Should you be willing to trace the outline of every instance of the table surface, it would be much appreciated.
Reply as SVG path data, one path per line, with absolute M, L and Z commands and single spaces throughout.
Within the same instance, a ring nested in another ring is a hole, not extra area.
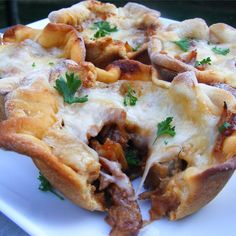
M 0 212 L 0 236 L 27 236 L 29 235 L 25 232 L 19 227 L 4 215 Z

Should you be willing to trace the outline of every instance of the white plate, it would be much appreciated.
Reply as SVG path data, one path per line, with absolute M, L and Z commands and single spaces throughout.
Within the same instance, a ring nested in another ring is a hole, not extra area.
M 55 235 L 60 236 L 71 235 L 86 236 L 101 236 L 108 235 L 110 228 L 104 221 L 105 213 L 91 212 L 86 211 L 66 200 L 62 201 L 50 193 L 45 193 L 38 190 L 39 182 L 37 179 L 38 175 L 38 171 L 29 158 L 16 153 L 0 150 L 0 210 L 23 229 L 31 235 L 47 236 L 51 236 Z M 168 236 L 172 235 L 177 236 L 210 236 L 235 235 L 234 231 L 236 206 L 235 201 L 236 175 L 234 175 L 223 190 L 211 203 L 195 214 L 177 222 L 171 222 L 166 219 L 159 220 L 147 226 L 141 230 L 139 236 Z M 147 202 L 141 202 L 141 207 L 144 219 L 148 219 L 148 208 L 149 206 Z M 48 21 L 42 20 L 29 25 L 36 28 L 42 28 Z M 167 24 L 171 21 L 165 20 Z M 133 185 L 137 186 L 138 181 Z

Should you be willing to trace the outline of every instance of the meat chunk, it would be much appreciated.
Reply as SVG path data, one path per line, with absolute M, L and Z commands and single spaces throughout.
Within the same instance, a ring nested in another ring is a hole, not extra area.
M 107 158 L 100 157 L 100 162 L 103 168 L 107 173 L 102 173 L 100 180 L 100 188 L 106 188 L 111 202 L 111 206 L 109 207 L 108 214 L 105 220 L 112 226 L 111 236 L 129 236 L 136 235 L 143 224 L 140 209 L 135 198 L 134 190 L 128 177 L 121 171 L 121 167 L 119 163 L 112 161 L 105 159 Z
M 137 235 L 137 234 L 139 230 L 142 226 L 142 219 L 139 207 L 137 203 L 137 201 L 131 199 L 124 190 L 120 189 L 117 185 L 114 184 L 110 186 L 109 190 L 108 190 L 111 196 L 112 204 L 108 211 L 108 217 L 107 215 L 106 220 L 112 227 L 111 236 L 126 236 Z

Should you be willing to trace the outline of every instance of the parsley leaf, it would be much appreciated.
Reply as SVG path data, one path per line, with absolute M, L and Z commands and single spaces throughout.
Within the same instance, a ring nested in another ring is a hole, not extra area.
M 50 183 L 40 172 L 39 175 L 38 180 L 40 181 L 39 190 L 44 191 L 42 192 L 46 192 L 48 191 L 52 193 L 58 197 L 59 199 L 63 200 L 65 199 L 56 192 L 55 191 L 51 184 Z
M 175 43 L 179 48 L 185 52 L 187 52 L 189 50 L 190 46 L 190 41 L 187 39 L 182 39 L 178 41 L 173 41 L 173 43 Z
M 55 65 L 54 64 L 54 62 L 49 62 L 48 64 L 51 66 Z
M 74 96 L 77 91 L 81 86 L 82 82 L 79 78 L 78 76 L 73 73 L 67 73 L 65 74 L 66 78 L 66 82 L 65 80 L 62 76 L 58 79 L 56 81 L 56 85 L 54 88 L 58 90 L 59 93 L 63 95 L 64 101 L 65 102 L 69 104 L 78 103 L 83 103 L 89 100 L 87 95 L 83 97 L 76 97 Z
M 32 64 L 33 69 L 35 66 L 36 68 L 36 65 L 34 61 Z
M 98 21 L 100 22 L 95 22 L 91 28 L 92 29 L 97 30 L 95 34 L 94 33 L 94 38 L 98 38 L 103 37 L 107 35 L 109 35 L 113 32 L 117 32 L 118 30 L 116 26 L 112 27 L 111 26 L 109 22 L 105 21 Z
M 126 106 L 130 105 L 131 106 L 135 106 L 138 99 L 137 98 L 135 95 L 136 92 L 132 89 L 130 85 L 128 83 L 128 91 L 125 96 L 124 99 L 124 105 Z
M 162 136 L 163 135 L 170 135 L 172 137 L 176 135 L 175 128 L 175 126 L 171 126 L 171 122 L 173 121 L 173 117 L 167 117 L 165 120 L 157 124 L 157 130 L 156 137 L 153 143 L 154 145 L 158 137 Z
M 221 134 L 222 133 L 227 129 L 231 127 L 231 124 L 227 122 L 225 122 L 220 126 L 219 125 L 218 130 Z
M 132 51 L 135 52 L 141 47 L 141 44 L 136 45 L 138 46 L 132 47 Z
M 125 153 L 125 157 L 129 166 L 138 166 L 140 161 L 139 160 L 137 151 L 133 149 L 129 148 L 128 148 Z
M 196 67 L 208 64 L 209 65 L 211 65 L 211 58 L 209 57 L 205 58 L 204 59 L 200 61 L 196 61 L 195 66 Z
M 230 49 L 228 48 L 224 48 L 216 47 L 216 46 L 211 49 L 215 54 L 223 55 L 227 55 L 230 51 Z

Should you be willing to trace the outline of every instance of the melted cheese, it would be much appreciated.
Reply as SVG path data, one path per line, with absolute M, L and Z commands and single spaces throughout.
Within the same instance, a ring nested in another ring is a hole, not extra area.
M 211 60 L 211 65 L 206 64 L 206 70 L 211 70 L 216 72 L 222 77 L 222 82 L 226 82 L 234 87 L 236 87 L 236 45 L 232 44 L 210 44 L 205 40 L 193 40 L 193 43 L 188 52 L 184 52 L 172 41 L 177 41 L 181 39 L 177 35 L 172 32 L 162 32 L 159 38 L 164 41 L 164 49 L 170 56 L 174 57 L 178 56 L 183 57 L 193 50 L 197 50 L 197 56 L 196 60 L 201 61 L 209 56 Z M 220 55 L 213 52 L 212 49 L 214 47 L 227 49 L 227 48 L 231 49 L 229 53 L 225 55 Z
M 150 155 L 146 167 L 142 183 L 147 175 L 149 170 L 154 163 L 164 161 L 177 155 L 182 151 L 182 158 L 188 161 L 190 166 L 206 167 L 211 161 L 211 151 L 214 145 L 217 134 L 216 125 L 220 117 L 210 113 L 208 109 L 199 111 L 199 107 L 203 106 L 203 101 L 198 101 L 201 97 L 202 88 L 198 88 L 199 92 L 187 87 L 183 84 L 176 85 L 172 85 L 170 89 L 159 88 L 150 82 L 136 81 L 132 83 L 132 88 L 139 94 L 137 102 L 135 106 L 124 106 L 124 97 L 121 93 L 121 87 L 128 81 L 120 81 L 108 85 L 98 82 L 95 87 L 83 90 L 83 94 L 87 94 L 89 99 L 87 103 L 69 105 L 62 103 L 57 116 L 64 121 L 64 129 L 78 139 L 88 144 L 88 138 L 97 136 L 99 132 L 106 123 L 114 121 L 116 123 L 121 121 L 122 117 L 122 112 L 126 114 L 125 123 L 128 125 L 133 124 L 141 128 L 139 132 L 148 142 L 150 150 Z M 153 142 L 156 136 L 157 125 L 168 117 L 173 117 L 173 123 L 176 133 L 175 137 L 165 136 L 159 137 L 153 146 Z M 187 100 L 187 104 L 179 100 L 180 99 Z M 167 141 L 167 146 L 164 141 Z
M 88 146 L 89 138 L 96 137 L 105 124 L 109 122 L 120 123 L 129 126 L 138 126 L 137 133 L 143 137 L 149 148 L 149 156 L 141 183 L 142 185 L 153 163 L 167 161 L 178 156 L 187 161 L 189 166 L 200 168 L 205 168 L 214 162 L 212 156 L 212 152 L 218 132 L 216 127 L 220 117 L 222 108 L 217 100 L 221 94 L 217 96 L 220 89 L 199 84 L 194 80 L 193 73 L 177 78 L 167 87 L 160 87 L 151 82 L 137 81 L 124 81 L 120 80 L 114 83 L 108 84 L 100 82 L 95 82 L 94 86 L 90 88 L 83 88 L 77 92 L 76 96 L 88 95 L 88 101 L 80 104 L 79 103 L 70 105 L 63 102 L 63 97 L 56 93 L 54 89 L 55 81 L 50 79 L 50 69 L 44 69 L 44 76 L 40 76 L 43 70 L 38 72 L 38 77 L 36 72 L 22 80 L 19 86 L 37 92 L 38 85 L 42 90 L 44 86 L 53 93 L 55 92 L 56 108 L 57 113 L 55 114 L 57 122 L 48 130 L 44 130 L 45 134 L 42 140 L 51 148 L 53 153 L 67 165 L 73 168 L 91 182 L 99 176 L 100 167 L 97 153 Z M 165 135 L 158 138 L 154 145 L 153 143 L 156 137 L 157 125 L 168 117 L 173 117 L 172 125 L 175 126 L 176 135 L 172 137 Z M 124 88 L 128 86 L 128 82 L 136 92 L 138 100 L 135 106 L 124 106 Z M 44 93 L 39 96 L 42 100 L 42 104 L 46 99 Z M 6 100 L 11 100 L 12 98 L 9 93 Z M 27 111 L 27 107 L 20 109 Z M 226 97 L 231 95 L 226 92 Z M 234 98 L 230 97 L 229 101 Z
M 147 37 L 145 36 L 145 32 L 146 31 L 137 29 L 134 25 L 129 28 L 122 26 L 122 24 L 119 24 L 119 21 L 115 21 L 116 20 L 111 21 L 106 20 L 109 22 L 110 22 L 111 27 L 116 26 L 117 26 L 117 31 L 115 32 L 111 32 L 111 34 L 105 36 L 107 37 L 108 36 L 112 38 L 114 40 L 118 40 L 123 42 L 124 43 L 128 42 L 130 46 L 135 48 L 136 47 L 141 45 L 147 41 Z M 93 21 L 85 22 L 83 27 L 84 29 L 82 32 L 83 37 L 87 40 L 92 39 L 93 39 L 95 34 L 97 31 L 97 29 L 93 29 L 92 27 L 95 22 L 101 21 L 101 19 L 96 19 Z M 115 23 L 111 23 L 114 21 L 116 22 Z
M 2 78 L 16 76 L 20 78 L 24 77 L 25 75 L 35 71 L 52 67 L 50 66 L 59 60 L 57 59 L 63 52 L 59 49 L 53 48 L 55 49 L 47 50 L 45 49 L 37 43 L 31 40 L 26 40 L 19 44 L 8 44 L 0 46 L 0 54 L 2 59 L 0 62 L 0 77 Z

